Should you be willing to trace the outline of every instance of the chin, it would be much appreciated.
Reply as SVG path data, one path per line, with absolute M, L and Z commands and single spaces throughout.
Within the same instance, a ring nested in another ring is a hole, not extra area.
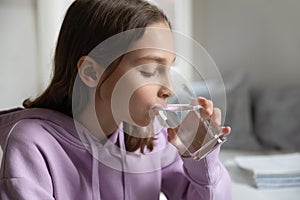
M 143 119 L 145 120 L 139 120 L 141 119 L 135 120 L 133 121 L 135 122 L 137 126 L 144 127 L 145 127 L 153 123 L 153 120 L 149 117 L 145 118 Z
M 149 122 L 142 122 L 136 123 L 136 125 L 141 127 L 145 127 L 151 124 L 151 121 L 147 121 Z

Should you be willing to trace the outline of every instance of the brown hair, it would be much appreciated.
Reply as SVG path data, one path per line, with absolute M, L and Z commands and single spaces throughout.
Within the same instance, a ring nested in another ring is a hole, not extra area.
M 77 74 L 77 63 L 80 57 L 87 55 L 99 44 L 112 36 L 127 30 L 145 27 L 157 22 L 163 22 L 168 23 L 171 28 L 170 22 L 161 10 L 155 6 L 143 0 L 75 0 L 68 9 L 61 27 L 57 43 L 54 58 L 54 70 L 52 80 L 48 87 L 40 96 L 33 100 L 27 99 L 22 103 L 25 108 L 31 108 L 36 107 L 52 109 L 63 113 L 73 118 L 72 109 L 72 104 L 73 88 Z M 153 147 L 153 138 L 138 138 L 125 134 L 125 139 L 126 149 L 130 151 L 134 151 L 140 148 L 142 152 L 145 147 L 152 151 Z M 88 100 L 88 91 L 85 85 L 81 84 L 79 88 L 76 92 L 77 99 L 80 100 L 74 104 L 80 109 L 84 107 Z M 116 64 L 114 61 L 108 68 L 113 68 Z M 99 62 L 104 59 L 95 59 Z

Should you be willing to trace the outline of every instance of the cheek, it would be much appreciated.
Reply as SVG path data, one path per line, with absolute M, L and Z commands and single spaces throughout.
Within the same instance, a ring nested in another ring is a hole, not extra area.
M 142 87 L 137 89 L 132 95 L 130 99 L 130 107 L 139 109 L 138 108 L 142 109 L 149 108 L 155 103 L 154 100 L 156 96 L 156 91 L 153 87 L 149 86 L 144 86 Z
M 154 88 L 148 86 L 144 86 L 136 90 L 131 97 L 129 103 L 129 109 L 131 117 L 135 123 L 140 124 L 138 125 L 144 126 L 148 125 L 151 119 L 150 120 L 149 113 L 150 109 L 155 103 L 154 98 L 155 100 L 155 92 Z

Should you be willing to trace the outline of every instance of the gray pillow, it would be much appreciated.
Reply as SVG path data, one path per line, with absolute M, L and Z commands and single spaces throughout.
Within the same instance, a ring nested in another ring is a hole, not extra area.
M 252 111 L 251 106 L 250 91 L 248 82 L 246 76 L 240 76 L 235 78 L 235 80 L 231 80 L 231 82 L 227 80 L 225 83 L 227 99 L 227 109 L 225 121 L 225 125 L 230 125 L 232 129 L 231 135 L 228 138 L 228 142 L 224 143 L 224 147 L 233 149 L 250 150 L 260 150 L 261 148 L 253 132 Z
M 267 88 L 256 91 L 254 97 L 255 101 L 254 112 L 255 113 L 254 130 L 257 137 L 264 147 L 272 149 L 285 150 L 291 150 L 300 151 L 300 86 L 280 86 L 282 87 Z

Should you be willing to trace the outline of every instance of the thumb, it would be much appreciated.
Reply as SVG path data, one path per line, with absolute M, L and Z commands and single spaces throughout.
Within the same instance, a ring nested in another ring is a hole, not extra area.
M 167 129 L 168 135 L 168 140 L 172 145 L 176 147 L 180 154 L 182 155 L 186 153 L 187 149 L 180 139 L 177 135 L 177 128 L 169 128 Z
M 174 128 L 169 128 L 167 129 L 168 135 L 168 140 L 171 144 L 173 140 L 176 140 L 177 134 L 176 136 L 177 132 Z

